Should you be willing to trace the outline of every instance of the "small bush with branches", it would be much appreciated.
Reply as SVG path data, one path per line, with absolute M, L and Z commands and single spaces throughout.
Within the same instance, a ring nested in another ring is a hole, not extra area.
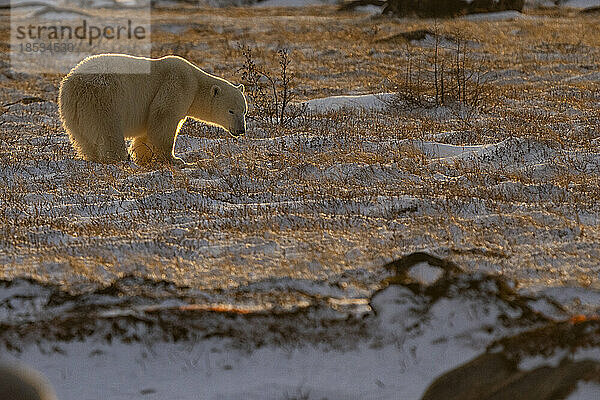
M 252 106 L 248 117 L 256 121 L 263 126 L 277 126 L 282 127 L 286 126 L 303 112 L 303 108 L 292 103 L 294 96 L 292 88 L 294 76 L 290 71 L 291 56 L 288 49 L 281 49 L 277 50 L 278 73 L 274 73 L 264 67 L 257 65 L 254 54 L 251 48 L 247 46 L 241 46 L 241 52 L 245 60 L 239 71 L 247 93 L 251 100 Z
M 440 34 L 437 28 L 432 31 L 420 31 L 423 40 L 430 41 L 427 45 L 417 49 L 409 40 L 406 41 L 405 56 L 405 67 L 403 73 L 395 78 L 398 92 L 398 103 L 412 107 L 457 106 L 466 110 L 477 110 L 494 105 L 489 101 L 491 94 L 491 76 L 486 68 L 485 63 L 480 57 L 476 57 L 471 53 L 468 41 L 458 33 L 450 36 Z

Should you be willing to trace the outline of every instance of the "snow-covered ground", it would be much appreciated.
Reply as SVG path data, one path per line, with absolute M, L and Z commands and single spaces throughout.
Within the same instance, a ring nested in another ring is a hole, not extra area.
M 152 287 L 140 280 L 123 281 L 108 288 L 81 296 L 69 296 L 57 286 L 40 286 L 33 281 L 5 282 L 0 286 L 2 332 L 0 338 L 11 352 L 3 356 L 4 362 L 18 360 L 39 369 L 53 384 L 60 399 L 163 399 L 291 399 L 419 399 L 435 378 L 477 357 L 505 357 L 507 363 L 517 362 L 522 375 L 539 385 L 567 385 L 563 374 L 548 374 L 548 380 L 540 383 L 534 372 L 539 368 L 559 368 L 566 363 L 586 363 L 587 370 L 597 368 L 598 375 L 582 379 L 573 398 L 592 399 L 600 387 L 600 364 L 591 360 L 600 360 L 599 321 L 560 322 L 568 315 L 550 299 L 519 297 L 502 280 L 483 274 L 465 274 L 455 267 L 442 267 L 439 260 L 416 257 L 406 258 L 398 268 L 397 281 L 372 295 L 368 304 L 353 310 L 333 309 L 325 302 L 303 306 L 291 311 L 272 314 L 247 310 L 210 310 L 192 307 L 181 297 L 173 297 L 176 287 L 161 284 Z M 118 284 L 152 290 L 134 297 L 126 296 Z M 440 387 L 431 386 L 426 399 L 446 399 L 439 395 Z M 512 378 L 494 388 L 499 392 L 513 390 Z M 547 330 L 540 338 L 530 335 L 537 329 Z M 468 384 L 469 374 L 464 381 L 455 382 L 458 386 Z M 10 312 L 15 309 L 21 310 L 17 316 Z
M 20 185 L 20 202 L 4 206 L 4 216 L 14 222 L 2 228 L 14 236 L 4 236 L 3 275 L 7 277 L 28 272 L 36 280 L 6 280 L 0 287 L 0 321 L 5 328 L 0 337 L 8 351 L 3 360 L 17 359 L 42 371 L 54 385 L 60 399 L 260 399 L 419 399 L 436 378 L 488 351 L 496 340 L 567 319 L 575 312 L 598 314 L 600 293 L 597 288 L 578 289 L 529 286 L 535 297 L 521 299 L 503 292 L 497 281 L 485 274 L 451 272 L 452 280 L 439 267 L 422 260 L 390 286 L 375 293 L 393 273 L 376 267 L 383 261 L 364 260 L 364 248 L 350 236 L 345 256 L 349 267 L 341 271 L 302 253 L 303 239 L 285 233 L 287 227 L 314 225 L 311 215 L 329 215 L 325 229 L 360 229 L 372 219 L 387 219 L 394 214 L 426 215 L 441 212 L 433 200 L 411 196 L 378 195 L 369 199 L 296 199 L 274 191 L 251 195 L 244 180 L 228 182 L 226 176 L 232 170 L 141 170 L 134 165 L 104 166 L 72 160 L 50 160 L 3 165 L 3 179 Z M 522 200 L 546 202 L 550 211 L 568 213 L 552 200 L 570 196 L 566 190 L 546 182 L 556 174 L 556 159 L 576 160 L 583 173 L 599 171 L 600 155 L 594 152 L 575 152 L 513 137 L 492 144 L 456 145 L 430 140 L 401 139 L 375 142 L 366 136 L 362 151 L 385 152 L 404 147 L 420 152 L 438 171 L 431 179 L 474 184 L 448 169 L 459 163 L 500 170 L 507 175 L 529 172 L 532 184 L 503 181 L 488 187 L 508 202 L 514 215 L 527 215 Z M 275 138 L 203 139 L 182 134 L 177 149 L 188 159 L 204 159 L 207 146 L 255 149 L 259 146 L 276 151 L 326 151 L 335 144 L 324 139 L 305 136 Z M 324 168 L 305 163 L 295 175 L 309 180 L 375 183 L 390 180 L 418 182 L 419 178 L 397 170 L 393 164 L 373 166 L 343 163 Z M 384 112 L 393 102 L 393 94 L 317 98 L 306 103 L 318 116 L 338 112 Z M 575 344 L 567 351 L 562 343 L 557 349 L 528 355 L 530 361 L 520 361 L 523 371 L 556 366 L 558 360 L 600 360 L 599 348 Z M 56 124 L 54 103 L 36 103 L 11 105 L 1 117 L 8 124 Z M 456 218 L 469 218 L 503 227 L 497 211 L 475 200 L 466 207 L 451 209 Z M 100 193 L 69 193 L 69 175 L 80 169 L 88 180 L 100 175 L 111 180 Z M 552 226 L 553 217 L 538 210 L 540 221 L 548 220 L 546 242 L 578 237 L 581 227 Z M 135 239 L 122 239 L 99 221 L 120 225 L 133 219 L 143 226 Z M 19 244 L 18 227 L 30 218 L 49 221 L 28 232 L 29 249 Z M 218 230 L 245 223 L 257 232 L 233 241 Z M 570 399 L 593 399 L 599 387 L 581 380 Z M 41 149 L 68 147 L 64 137 L 29 139 Z M 597 225 L 597 214 L 579 210 L 580 224 Z M 283 261 L 297 260 L 301 275 L 281 266 Z M 149 264 L 147 255 L 172 262 L 166 267 Z M 34 188 L 64 182 L 50 193 L 41 193 Z M 443 292 L 425 289 L 447 279 Z M 219 272 L 218 260 L 227 259 L 232 267 Z M 324 232 L 318 240 L 335 244 L 332 235 Z M 52 221 L 63 221 L 69 229 L 52 227 Z M 95 263 L 91 257 L 102 257 L 111 263 Z M 213 188 L 212 194 L 203 194 L 198 187 Z M 423 290 L 403 285 L 415 281 Z M 98 228 L 97 236 L 85 232 Z

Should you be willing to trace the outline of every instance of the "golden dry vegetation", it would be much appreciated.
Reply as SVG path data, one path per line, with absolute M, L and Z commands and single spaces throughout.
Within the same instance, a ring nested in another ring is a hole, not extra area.
M 244 285 L 288 278 L 321 281 L 339 288 L 373 289 L 384 273 L 380 267 L 387 260 L 418 249 L 445 255 L 469 268 L 503 274 L 526 286 L 551 285 L 600 286 L 599 194 L 600 154 L 598 150 L 600 26 L 596 15 L 534 10 L 517 19 L 494 21 L 400 19 L 356 13 L 340 13 L 330 6 L 296 9 L 265 9 L 255 8 L 154 10 L 152 56 L 179 54 L 212 73 L 239 83 L 243 61 L 240 46 L 251 47 L 257 65 L 278 76 L 277 49 L 289 49 L 295 101 L 342 94 L 400 93 L 384 110 L 345 109 L 321 113 L 303 113 L 285 128 L 251 121 L 246 137 L 236 140 L 217 130 L 189 120 L 184 126 L 177 149 L 186 160 L 197 162 L 197 168 L 145 170 L 131 165 L 100 165 L 77 160 L 60 125 L 55 101 L 60 77 L 9 74 L 8 54 L 2 54 L 0 102 L 17 104 L 3 107 L 0 123 L 0 276 L 7 277 L 24 275 L 76 285 L 107 281 L 128 273 L 176 281 L 239 300 L 249 297 Z M 458 68 L 468 75 L 476 72 L 482 80 L 463 82 L 469 96 L 477 92 L 476 101 L 457 101 L 456 43 L 464 45 Z M 433 79 L 436 42 L 438 46 L 438 67 L 446 69 L 446 100 L 436 106 Z M 275 288 L 267 294 L 254 294 L 251 301 L 287 303 L 304 295 Z M 397 34 L 422 30 L 435 35 L 409 42 Z M 456 155 L 461 146 L 478 146 L 473 156 Z M 22 104 L 17 100 L 34 95 L 47 101 Z M 9 28 L 3 24 L 0 39 L 6 48 Z M 435 153 L 449 148 L 439 145 L 454 145 L 450 156 Z

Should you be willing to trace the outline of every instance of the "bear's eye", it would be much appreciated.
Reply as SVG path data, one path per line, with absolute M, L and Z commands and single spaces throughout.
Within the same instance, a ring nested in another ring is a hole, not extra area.
M 230 115 L 231 114 L 234 114 L 234 111 L 233 110 L 229 110 Z

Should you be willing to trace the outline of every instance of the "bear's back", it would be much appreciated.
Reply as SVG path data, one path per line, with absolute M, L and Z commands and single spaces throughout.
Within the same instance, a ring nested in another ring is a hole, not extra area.
M 80 129 L 70 126 L 83 115 L 89 116 L 103 114 L 110 115 L 115 120 L 121 121 L 123 129 L 127 131 L 135 130 L 144 125 L 148 118 L 150 105 L 162 82 L 160 71 L 156 69 L 156 60 L 146 58 L 115 54 L 102 54 L 86 58 L 71 70 L 61 83 L 59 91 L 59 109 L 67 127 L 72 130 Z
M 152 68 L 152 63 L 156 61 L 148 58 L 119 54 L 102 54 L 89 57 L 80 62 L 71 72 L 78 74 L 147 74 L 151 72 Z

